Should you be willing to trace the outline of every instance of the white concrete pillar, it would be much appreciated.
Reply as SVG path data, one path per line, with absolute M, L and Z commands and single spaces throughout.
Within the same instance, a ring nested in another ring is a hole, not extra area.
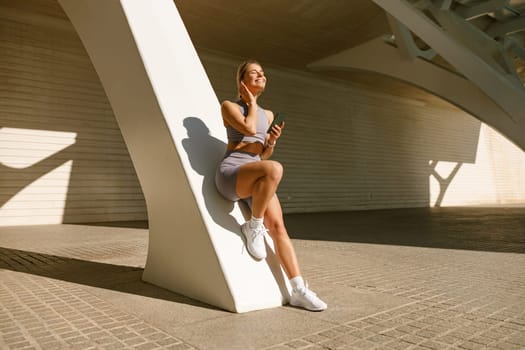
M 254 261 L 244 247 L 240 234 L 239 224 L 244 221 L 243 214 L 238 205 L 223 199 L 216 191 L 214 183 L 215 168 L 225 149 L 225 133 L 220 114 L 219 103 L 175 6 L 172 0 L 59 0 L 76 29 L 98 74 L 112 107 L 136 169 L 147 204 L 150 229 L 149 249 L 143 280 L 218 307 L 235 312 L 241 312 L 279 306 L 288 299 L 289 285 L 273 253 L 264 261 Z

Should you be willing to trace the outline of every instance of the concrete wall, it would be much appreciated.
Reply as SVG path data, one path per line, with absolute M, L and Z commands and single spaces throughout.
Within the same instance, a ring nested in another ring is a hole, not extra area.
M 7 3 L 17 7 L 0 7 L 0 225 L 35 224 L 123 220 L 145 220 L 147 216 L 144 198 L 126 147 L 116 121 L 101 84 L 77 35 L 58 3 L 44 2 L 28 4 L 12 1 Z
M 268 90 L 260 100 L 262 105 L 288 115 L 285 134 L 277 146 L 275 157 L 285 165 L 285 176 L 279 191 L 285 212 L 299 212 L 429 206 L 434 205 L 525 205 L 525 154 L 499 134 L 462 111 L 383 94 L 342 82 L 322 78 L 318 75 L 265 66 L 268 79 Z M 59 6 L 48 2 L 44 9 L 12 1 L 0 9 L 0 205 L 0 225 L 37 224 L 67 222 L 145 220 L 147 216 L 143 196 L 119 129 L 95 72 L 74 30 Z M 201 58 L 218 96 L 222 99 L 235 97 L 234 73 L 238 59 L 200 49 Z
M 466 113 L 452 106 L 434 105 L 375 92 L 358 86 L 319 78 L 315 75 L 266 67 L 267 89 L 260 101 L 261 105 L 288 114 L 285 132 L 273 156 L 285 165 L 285 176 L 279 191 L 285 212 L 298 212 L 458 205 L 506 205 L 525 204 L 525 153 L 492 129 Z M 236 60 L 200 51 L 213 85 L 220 99 L 233 98 L 235 93 L 234 77 Z

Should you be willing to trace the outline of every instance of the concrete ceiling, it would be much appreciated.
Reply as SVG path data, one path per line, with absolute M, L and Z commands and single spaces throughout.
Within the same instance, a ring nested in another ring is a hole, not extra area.
M 370 0 L 262 0 L 258 1 L 250 0 L 173 0 L 196 47 L 243 58 L 255 58 L 267 65 L 278 66 L 298 70 L 308 71 L 307 64 L 349 48 L 356 46 L 379 36 L 391 33 L 384 11 Z M 316 73 L 327 77 L 339 79 L 366 86 L 382 92 L 444 106 L 451 106 L 439 98 L 406 83 L 373 73 L 361 72 L 321 71 Z M 7 8 L 14 7 L 19 11 L 67 20 L 66 16 L 56 0 L 0 0 L 0 7 Z M 524 2 L 525 0 L 511 0 L 511 2 Z
M 271 0 L 251 1 L 229 0 L 214 1 L 206 0 L 174 0 L 175 3 L 193 41 L 197 47 L 217 51 L 244 58 L 255 58 L 262 63 L 298 70 L 309 71 L 307 64 L 349 48 L 359 45 L 379 36 L 391 33 L 385 12 L 370 0 L 331 0 L 327 1 L 311 0 Z M 451 107 L 448 103 L 439 98 L 406 83 L 391 78 L 368 72 L 323 71 L 316 74 L 348 81 L 394 95 L 416 99 L 424 102 Z
M 227 0 L 216 1 L 202 0 L 175 0 L 176 5 L 194 42 L 198 46 L 225 52 L 242 57 L 256 57 L 263 62 L 298 69 L 305 69 L 306 64 L 372 39 L 389 31 L 384 11 L 369 0 L 332 0 L 328 1 L 310 0 L 273 0 L 251 1 Z

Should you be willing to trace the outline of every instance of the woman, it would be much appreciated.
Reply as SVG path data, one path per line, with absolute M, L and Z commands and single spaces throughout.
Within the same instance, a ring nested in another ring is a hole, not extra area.
M 285 227 L 280 203 L 276 191 L 283 174 L 283 169 L 280 163 L 268 159 L 273 153 L 274 148 L 284 128 L 284 123 L 274 126 L 267 132 L 274 117 L 273 113 L 258 106 L 257 100 L 264 90 L 267 81 L 261 66 L 257 61 L 249 60 L 239 66 L 237 72 L 237 82 L 240 99 L 236 102 L 224 101 L 220 107 L 224 124 L 227 130 L 228 142 L 226 154 L 219 166 L 216 175 L 216 184 L 219 191 L 225 198 L 235 201 L 242 199 L 250 204 L 252 218 L 241 226 L 242 233 L 246 239 L 246 245 L 250 254 L 257 260 L 266 258 L 266 251 L 264 237 L 267 232 L 273 240 L 276 254 L 288 277 L 293 289 L 290 301 L 291 305 L 301 307 L 311 311 L 323 311 L 328 306 L 309 289 L 301 276 L 295 252 Z

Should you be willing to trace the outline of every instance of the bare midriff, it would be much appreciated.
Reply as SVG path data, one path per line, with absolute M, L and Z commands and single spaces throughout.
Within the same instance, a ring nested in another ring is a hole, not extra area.
M 242 142 L 232 142 L 228 143 L 227 148 L 228 151 L 237 151 L 246 152 L 259 155 L 263 152 L 264 146 L 259 142 L 244 142 L 240 141 Z

